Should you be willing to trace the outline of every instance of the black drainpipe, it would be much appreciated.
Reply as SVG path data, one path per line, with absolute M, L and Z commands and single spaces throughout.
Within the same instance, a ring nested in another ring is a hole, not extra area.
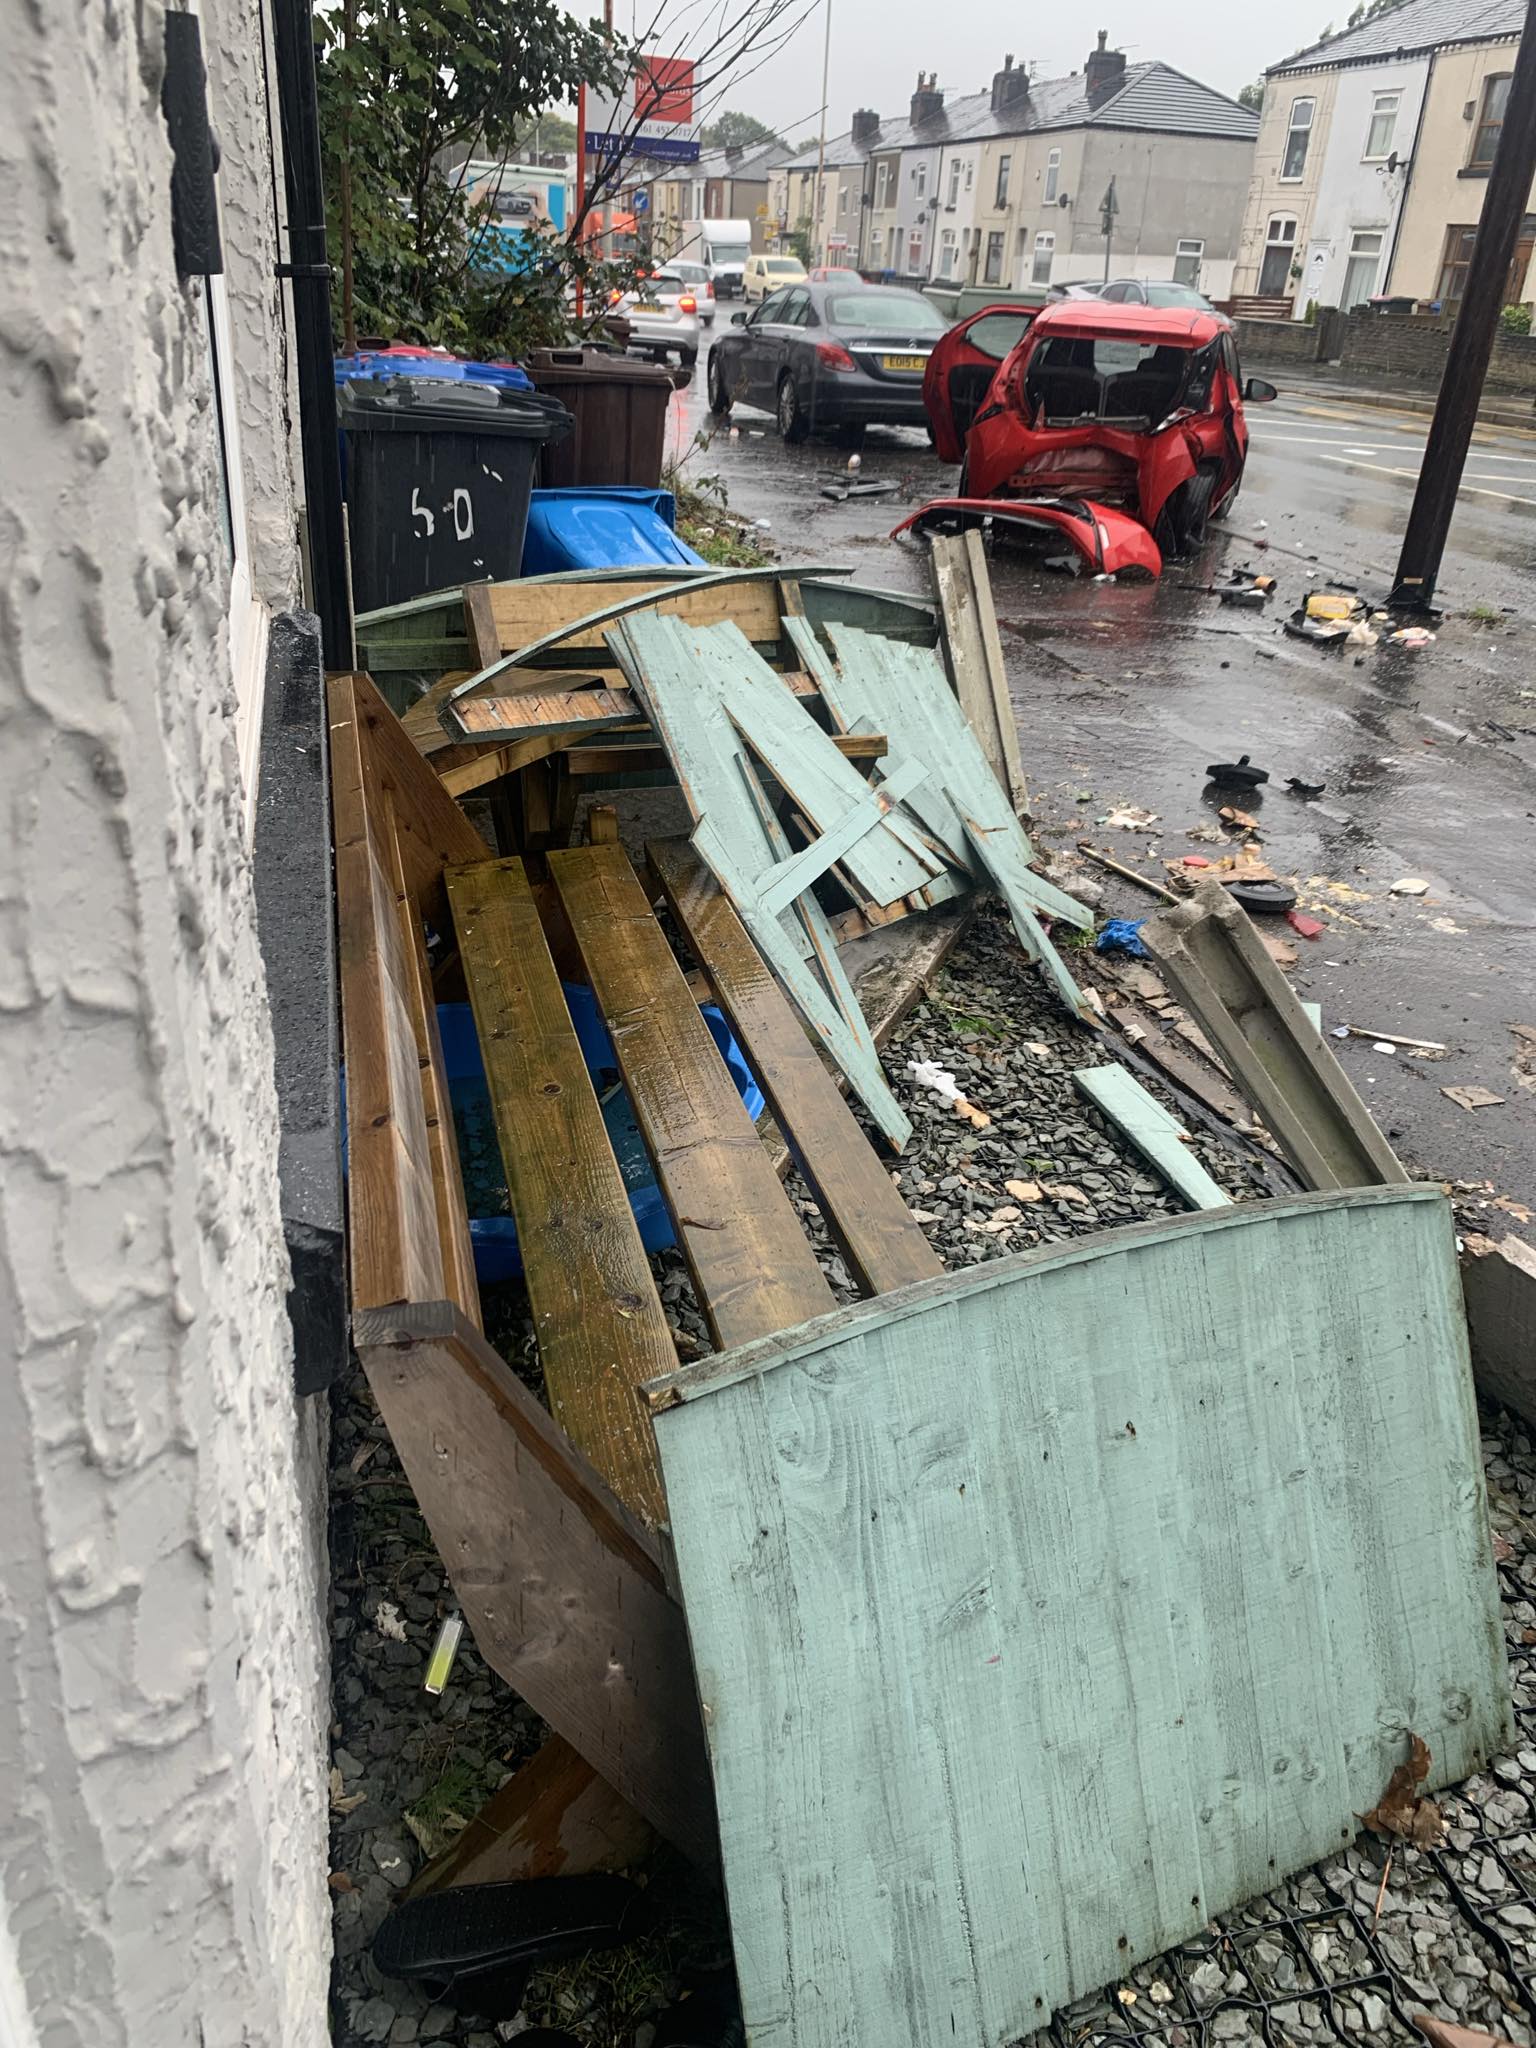
M 323 179 L 310 0 L 271 0 L 288 219 L 289 262 L 278 264 L 278 274 L 291 282 L 310 568 L 314 608 L 320 619 L 324 664 L 329 669 L 350 669 L 354 662 L 336 412 Z

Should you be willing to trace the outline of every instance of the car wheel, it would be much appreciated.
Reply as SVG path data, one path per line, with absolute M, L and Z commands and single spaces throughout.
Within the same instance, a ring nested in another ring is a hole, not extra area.
M 1213 522 L 1226 520 L 1237 500 L 1241 486 L 1240 479 L 1221 501 L 1218 505 L 1214 506 L 1209 515 Z
M 684 350 L 679 352 L 681 368 L 691 376 L 695 371 L 697 363 L 697 350 Z
M 1206 538 L 1212 497 L 1216 479 L 1213 471 L 1205 469 L 1188 479 L 1171 494 L 1159 516 L 1154 536 L 1165 557 L 1181 557 L 1200 546 Z
M 809 424 L 801 405 L 792 375 L 786 373 L 780 379 L 777 401 L 777 421 L 782 439 L 787 443 L 803 442 L 809 431 Z
M 716 417 L 723 417 L 730 412 L 732 403 L 731 395 L 726 386 L 725 379 L 718 352 L 712 351 L 709 356 L 707 366 L 707 392 L 709 409 Z

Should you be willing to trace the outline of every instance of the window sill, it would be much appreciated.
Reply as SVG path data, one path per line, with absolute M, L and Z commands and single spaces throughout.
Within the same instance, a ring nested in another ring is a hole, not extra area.
M 1456 174 L 1459 179 L 1475 179 L 1486 180 L 1490 175 L 1492 166 L 1469 166 L 1461 168 Z
M 1278 176 L 1276 182 L 1282 185 L 1294 185 L 1299 186 L 1305 182 L 1305 173 L 1292 176 Z

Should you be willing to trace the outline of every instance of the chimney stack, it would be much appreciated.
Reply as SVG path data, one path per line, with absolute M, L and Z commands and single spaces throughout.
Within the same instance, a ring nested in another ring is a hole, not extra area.
M 1012 52 L 1005 56 L 1003 69 L 994 75 L 991 92 L 991 110 L 996 113 L 1012 112 L 1023 108 L 1029 97 L 1029 77 L 1027 67 L 1022 65 L 1015 67 Z
M 943 110 L 943 93 L 937 89 L 937 73 L 925 75 L 919 72 L 916 87 L 910 102 L 910 118 L 913 125 L 917 126 L 938 116 Z
M 1091 109 L 1096 109 L 1117 91 L 1123 82 L 1126 65 L 1125 54 L 1120 51 L 1112 51 L 1107 48 L 1107 31 L 1101 29 L 1098 33 L 1097 48 L 1089 55 L 1085 68 L 1085 77 L 1088 101 Z
M 881 122 L 877 112 L 867 109 L 858 109 L 853 113 L 851 123 L 851 139 L 855 145 L 861 145 L 869 141 L 879 133 Z

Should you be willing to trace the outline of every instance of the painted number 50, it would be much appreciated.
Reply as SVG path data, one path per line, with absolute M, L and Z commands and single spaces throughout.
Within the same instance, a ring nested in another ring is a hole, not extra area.
M 472 498 L 470 492 L 461 486 L 453 490 L 451 505 L 455 536 L 458 541 L 465 542 L 472 538 L 475 530 Z M 421 503 L 419 485 L 412 490 L 411 516 L 423 522 L 422 537 L 430 539 L 435 532 L 436 519 L 432 509 Z

